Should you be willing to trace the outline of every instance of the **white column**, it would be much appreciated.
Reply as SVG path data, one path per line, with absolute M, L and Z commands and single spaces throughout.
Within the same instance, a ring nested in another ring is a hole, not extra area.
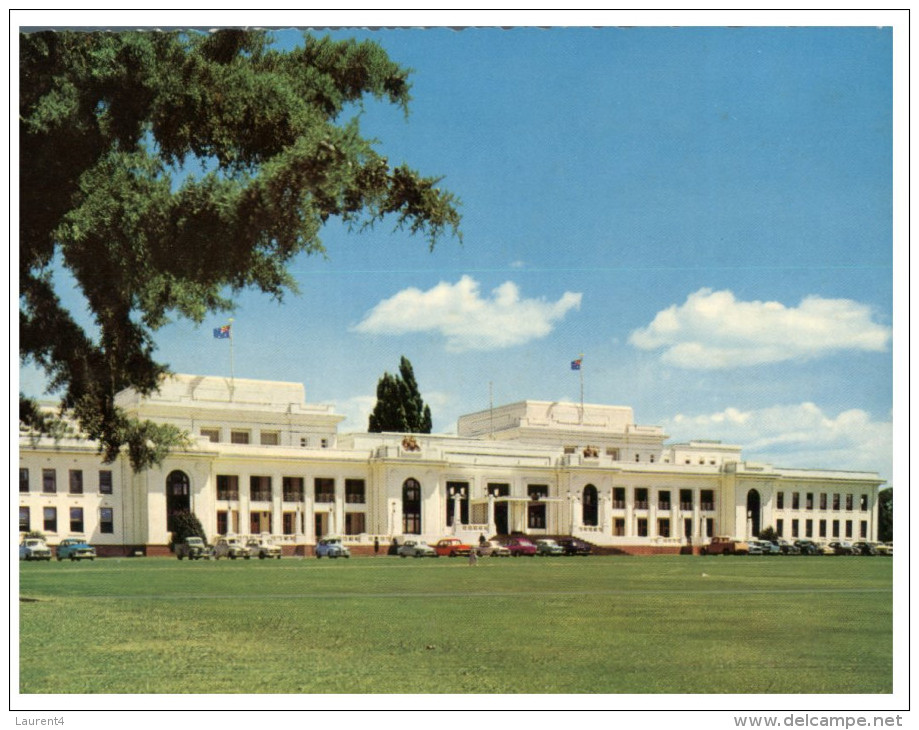
M 459 521 L 461 513 L 460 508 L 461 495 L 458 491 L 453 498 L 452 512 L 453 516 L 452 522 L 453 530 L 453 535 L 457 534 L 459 525 Z
M 634 498 L 635 490 L 631 487 L 626 487 L 625 522 L 625 537 L 633 537 L 635 531 L 634 526 Z
M 599 521 L 603 534 L 610 535 L 612 531 L 612 491 L 608 490 L 601 498 L 601 513 Z
M 495 518 L 495 502 L 493 494 L 489 493 L 487 497 L 488 500 L 487 505 L 487 523 L 489 536 L 496 533 Z
M 649 499 L 648 504 L 648 537 L 655 537 L 658 535 L 656 522 L 657 516 L 657 504 L 658 494 L 656 489 L 648 488 L 648 495 Z
M 692 506 L 693 532 L 693 538 L 704 537 L 704 528 L 701 517 L 700 494 L 700 490 L 695 488 L 692 491 L 693 508 Z

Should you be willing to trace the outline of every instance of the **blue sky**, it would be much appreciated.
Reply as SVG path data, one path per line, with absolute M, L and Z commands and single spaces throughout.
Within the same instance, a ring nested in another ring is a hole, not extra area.
M 579 400 L 579 377 L 568 364 L 582 352 L 585 401 L 633 406 L 637 423 L 663 426 L 673 439 L 714 438 L 744 445 L 746 458 L 784 466 L 865 469 L 892 476 L 892 31 L 888 28 L 610 28 L 340 30 L 336 37 L 375 38 L 399 64 L 414 68 L 411 113 L 368 101 L 360 125 L 394 164 L 404 160 L 424 174 L 444 175 L 444 184 L 462 199 L 464 242 L 445 239 L 430 253 L 425 241 L 382 225 L 358 235 L 331 224 L 322 234 L 329 258 L 300 257 L 292 267 L 302 292 L 279 305 L 261 294 L 243 293 L 234 316 L 235 376 L 303 382 L 310 402 L 332 403 L 348 418 L 345 429 L 364 429 L 378 378 L 407 355 L 433 412 L 435 431 L 452 432 L 458 415 L 488 407 L 490 382 L 496 404 L 524 399 Z M 158 332 L 158 356 L 178 372 L 229 375 L 229 344 L 210 335 L 226 318 L 216 315 L 199 327 L 179 320 Z M 21 383 L 26 392 L 40 391 L 40 379 L 24 368 Z M 280 32 L 279 43 L 296 43 L 299 32 Z

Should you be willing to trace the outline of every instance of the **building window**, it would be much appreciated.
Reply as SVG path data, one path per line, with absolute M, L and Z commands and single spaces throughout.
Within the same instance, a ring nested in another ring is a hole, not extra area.
M 589 483 L 583 490 L 582 499 L 582 524 L 586 526 L 598 526 L 598 493 L 596 487 Z
M 236 444 L 250 444 L 250 435 L 249 431 L 239 430 L 231 430 L 231 443 Z
M 683 511 L 691 511 L 693 508 L 693 494 L 692 490 L 686 489 L 682 489 L 679 491 L 680 509 Z
M 615 518 L 613 521 L 613 536 L 625 536 L 625 518 Z
M 868 525 L 867 521 L 862 520 L 860 523 L 860 535 L 861 539 L 867 539 L 868 535 Z
M 637 452 L 635 455 L 635 461 L 636 463 L 640 461 L 640 456 Z
M 655 458 L 653 454 L 649 456 L 649 462 L 653 464 L 655 460 Z
M 647 537 L 648 533 L 648 520 L 645 518 L 638 518 L 637 521 L 637 537 Z
M 100 532 L 104 534 L 114 534 L 113 508 L 100 508 Z
M 284 535 L 293 535 L 296 531 L 296 513 L 287 511 L 282 513 L 282 531 Z
M 69 470 L 69 494 L 83 494 L 83 477 L 82 470 Z
M 701 509 L 705 511 L 714 511 L 715 507 L 714 492 L 713 490 L 701 490 L 700 495 L 701 505 Z
M 570 446 L 564 446 L 563 449 L 563 453 L 566 454 L 575 454 L 576 452 L 576 446 L 572 446 L 568 445 Z
M 238 475 L 217 475 L 217 500 L 239 500 Z M 222 532 L 219 534 L 226 534 Z
M 57 533 L 57 509 L 54 507 L 43 507 L 43 528 L 45 532 Z
M 714 518 L 705 518 L 706 531 L 706 535 L 710 536 L 714 536 Z
M 813 522 L 810 518 L 805 521 L 805 537 L 809 538 L 813 537 Z
M 868 511 L 868 496 L 865 494 L 860 494 L 859 500 L 860 508 L 859 506 L 860 511 Z
M 852 538 L 853 534 L 853 520 L 845 520 L 845 538 Z
M 323 503 L 334 502 L 335 483 L 333 478 L 314 478 L 314 501 Z
M 832 537 L 839 538 L 840 534 L 840 527 L 839 520 L 832 520 Z
M 345 514 L 345 535 L 359 535 L 365 532 L 365 514 L 362 512 L 349 512 Z
M 209 442 L 214 443 L 218 443 L 220 440 L 220 429 L 216 428 L 200 428 L 200 436 L 207 438 Z
M 19 478 L 20 482 L 19 487 L 19 493 L 29 493 L 29 472 L 28 468 L 19 468 Z
M 612 507 L 616 509 L 624 509 L 626 505 L 625 504 L 626 496 L 625 494 L 626 490 L 622 487 L 615 487 L 613 490 L 613 500 Z
M 805 497 L 805 510 L 813 510 L 814 506 L 813 493 L 807 493 Z
M 276 431 L 260 431 L 260 441 L 261 445 L 270 446 L 278 446 L 280 443 L 280 433 Z
M 606 455 L 610 457 L 614 461 L 619 461 L 619 450 L 615 448 L 606 448 Z
M 687 539 L 692 539 L 692 525 L 693 523 L 692 518 L 684 518 L 683 523 L 683 536 Z
M 292 502 L 298 502 L 303 501 L 304 495 L 304 479 L 301 477 L 290 477 L 286 476 L 282 478 L 282 497 L 283 501 Z
M 548 497 L 548 485 L 528 485 L 527 489 L 530 502 L 527 506 L 527 513 L 528 527 L 532 529 L 542 529 L 546 528 L 546 504 L 538 501 L 542 499 Z
M 784 537 L 784 519 L 776 519 L 776 532 L 779 537 Z
M 250 511 L 250 534 L 272 533 L 272 515 L 270 511 Z
M 109 470 L 100 470 L 98 475 L 99 481 L 99 494 L 113 494 L 113 487 L 112 472 Z
M 70 507 L 70 533 L 80 533 L 84 532 L 84 526 L 83 507 Z
M 818 524 L 819 532 L 819 538 L 826 538 L 827 534 L 827 524 L 825 519 L 821 519 Z
M 30 513 L 30 508 L 27 506 L 19 506 L 19 532 L 28 532 L 31 530 Z
M 784 492 L 780 491 L 776 493 L 776 509 L 784 509 Z
M 300 446 L 304 448 L 308 447 L 309 443 L 309 441 L 307 437 L 301 437 L 300 440 Z
M 635 488 L 635 498 L 634 507 L 637 509 L 648 509 L 648 490 L 645 488 Z
M 48 494 L 52 494 L 57 492 L 56 485 L 56 471 L 53 469 L 42 469 L 42 492 Z
M 408 478 L 403 484 L 402 504 L 403 520 L 403 534 L 421 534 L 421 486 L 419 482 L 412 478 Z
M 224 535 L 228 534 L 228 512 L 225 510 L 219 510 L 216 514 L 216 533 L 219 535 Z
M 827 493 L 820 493 L 819 498 L 819 509 L 825 511 L 827 508 Z
M 657 523 L 658 535 L 661 537 L 670 537 L 670 522 L 669 518 L 659 518 Z
M 253 501 L 271 501 L 272 497 L 272 481 L 270 476 L 253 476 L 250 476 L 250 499 Z
M 792 492 L 792 509 L 797 511 L 800 507 L 800 496 L 798 492 Z
M 365 481 L 362 479 L 345 479 L 345 502 L 351 504 L 365 504 L 366 499 L 365 492 Z M 349 533 L 352 534 L 360 534 L 358 533 Z
M 321 448 L 328 448 L 329 446 L 329 442 L 327 438 L 323 438 L 320 440 L 320 444 Z
M 449 528 L 454 524 L 455 504 L 455 498 L 459 495 L 459 518 L 460 524 L 469 524 L 469 508 L 470 488 L 468 482 L 448 481 L 446 484 L 446 524 Z
M 840 494 L 834 492 L 832 503 L 832 509 L 837 512 L 840 508 Z
M 846 495 L 846 499 L 845 503 L 846 505 L 845 509 L 848 511 L 853 511 L 853 505 L 854 495 L 850 493 Z
M 670 491 L 658 491 L 658 509 L 663 510 L 669 510 L 671 505 L 670 502 Z
M 799 538 L 799 523 L 797 519 L 793 519 L 791 522 L 792 536 L 794 538 Z

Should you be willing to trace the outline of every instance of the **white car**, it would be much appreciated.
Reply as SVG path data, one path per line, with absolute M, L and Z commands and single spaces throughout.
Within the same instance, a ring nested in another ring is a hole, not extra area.
M 401 558 L 412 557 L 418 558 L 421 557 L 438 557 L 437 552 L 429 545 L 425 541 L 419 540 L 406 540 L 405 543 L 398 548 L 397 553 Z
M 249 549 L 240 538 L 232 537 L 223 537 L 218 539 L 214 548 L 214 558 L 219 560 L 222 557 L 233 559 L 240 558 L 248 559 L 252 556 Z
M 25 538 L 20 545 L 19 550 L 19 558 L 26 561 L 41 560 L 50 561 L 53 554 L 42 538 Z
M 280 559 L 282 555 L 282 550 L 280 546 L 275 544 L 267 537 L 262 537 L 258 538 L 251 538 L 246 542 L 251 555 L 256 556 L 260 559 L 273 558 Z

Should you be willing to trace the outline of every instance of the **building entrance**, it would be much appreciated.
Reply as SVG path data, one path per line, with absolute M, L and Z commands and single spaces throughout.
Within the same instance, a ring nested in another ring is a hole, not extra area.
M 505 501 L 496 501 L 494 505 L 494 515 L 495 529 L 497 534 L 509 534 L 509 503 Z M 509 497 L 510 489 L 510 484 L 492 484 L 488 484 L 488 493 L 496 497 Z
M 752 524 L 752 534 L 746 537 L 758 537 L 761 527 L 761 503 L 760 496 L 757 490 L 753 489 L 748 491 L 747 500 L 747 515 L 748 519 Z
M 171 532 L 175 531 L 174 519 L 177 514 L 190 512 L 190 482 L 188 477 L 183 471 L 175 470 L 168 475 L 166 481 L 166 496 L 167 530 Z

